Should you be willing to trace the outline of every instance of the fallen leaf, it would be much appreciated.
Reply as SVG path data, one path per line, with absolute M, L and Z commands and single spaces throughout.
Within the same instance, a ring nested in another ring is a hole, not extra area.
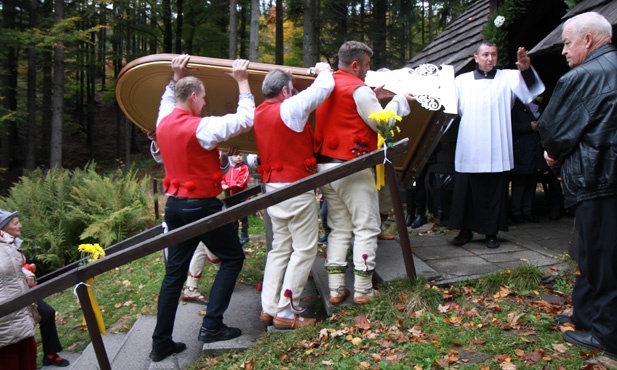
M 563 354 L 567 352 L 567 347 L 563 344 L 552 344 L 552 348 L 556 351 Z
M 366 330 L 367 330 L 371 328 L 371 324 L 366 315 L 360 315 L 356 317 L 355 316 L 354 321 L 357 327 L 361 329 Z
M 354 344 L 357 348 L 358 347 L 361 345 L 362 341 L 362 339 L 358 337 L 354 337 L 351 341 L 353 345 Z

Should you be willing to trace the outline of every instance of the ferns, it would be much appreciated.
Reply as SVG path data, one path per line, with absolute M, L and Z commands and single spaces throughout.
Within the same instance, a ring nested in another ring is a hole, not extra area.
M 149 188 L 150 177 L 139 179 L 135 171 L 123 172 L 119 170 L 106 176 L 96 173 L 94 164 L 90 164 L 82 170 L 78 169 L 72 172 L 64 169 L 56 169 L 45 172 L 38 170 L 26 175 L 12 188 L 9 197 L 0 198 L 0 207 L 9 210 L 18 210 L 21 223 L 23 224 L 22 235 L 25 254 L 39 263 L 39 274 L 55 269 L 78 259 L 77 245 L 84 243 L 97 243 L 106 247 L 154 225 L 154 218 L 149 208 L 152 198 Z

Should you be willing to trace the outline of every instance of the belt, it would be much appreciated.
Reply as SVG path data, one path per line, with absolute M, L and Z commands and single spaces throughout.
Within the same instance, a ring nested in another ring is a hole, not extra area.
M 329 157 L 321 155 L 318 155 L 317 158 L 317 163 L 321 164 L 334 163 L 342 163 L 346 162 L 345 160 L 334 158 Z

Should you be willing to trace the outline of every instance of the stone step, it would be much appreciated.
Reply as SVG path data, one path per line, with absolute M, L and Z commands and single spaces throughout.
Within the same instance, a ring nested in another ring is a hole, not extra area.
M 61 352 L 60 355 L 67 358 L 71 363 L 67 369 L 84 370 L 98 370 L 99 368 L 98 362 L 92 344 L 89 344 L 79 357 L 75 359 L 70 358 L 68 353 Z M 124 343 L 128 333 L 121 333 L 117 334 L 108 334 L 102 337 L 106 352 L 110 363 L 116 355 Z M 59 369 L 53 365 L 48 367 L 44 367 L 44 369 Z
M 152 362 L 149 358 L 152 342 L 151 338 L 156 322 L 156 316 L 142 316 L 138 318 L 129 332 L 125 334 L 108 334 L 102 338 L 113 370 L 175 370 L 188 368 L 194 364 L 204 351 L 214 351 L 243 350 L 248 348 L 265 333 L 265 326 L 258 320 L 261 309 L 260 293 L 255 287 L 239 284 L 235 288 L 230 304 L 226 312 L 224 322 L 229 326 L 242 328 L 243 335 L 233 340 L 205 344 L 197 340 L 206 306 L 200 304 L 180 302 L 177 311 L 173 337 L 175 341 L 182 342 L 187 345 L 187 349 L 178 355 L 173 355 L 159 362 Z M 89 344 L 82 354 L 63 352 L 59 355 L 68 359 L 72 364 L 66 369 L 85 370 L 97 370 L 99 366 L 92 344 Z M 58 369 L 57 367 L 49 366 L 42 369 L 46 370 Z

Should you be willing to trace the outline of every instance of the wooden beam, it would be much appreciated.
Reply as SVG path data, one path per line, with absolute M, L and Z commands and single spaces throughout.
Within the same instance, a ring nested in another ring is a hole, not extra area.
M 313 175 L 267 194 L 263 194 L 167 233 L 139 242 L 96 261 L 83 266 L 77 266 L 54 278 L 50 279 L 27 292 L 11 300 L 0 305 L 0 317 L 19 309 L 53 294 L 73 286 L 80 282 L 153 253 L 231 222 L 242 217 L 263 209 L 357 172 L 384 162 L 384 150 L 378 150 L 359 157 L 327 170 Z M 388 149 L 386 157 L 390 159 L 404 154 L 407 150 L 409 139 L 405 138 L 395 143 L 393 148 Z M 108 249 L 118 250 L 114 245 Z

